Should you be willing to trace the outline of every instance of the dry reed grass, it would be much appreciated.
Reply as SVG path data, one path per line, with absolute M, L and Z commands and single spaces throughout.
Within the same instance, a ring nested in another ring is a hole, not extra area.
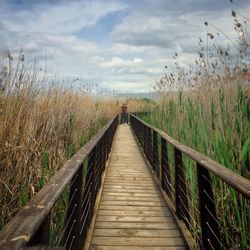
M 0 76 L 1 80 L 0 101 L 0 195 L 1 199 L 0 204 L 0 229 L 11 219 L 22 206 L 37 193 L 50 178 L 77 149 L 82 146 L 114 115 L 120 111 L 120 107 L 115 99 L 109 98 L 95 99 L 88 93 L 84 91 L 77 92 L 73 89 L 67 89 L 48 83 L 36 74 L 40 73 L 34 69 L 26 67 L 24 63 L 24 58 L 21 54 L 13 73 L 9 68 L 6 74 L 6 67 Z M 132 105 L 132 110 L 138 109 Z M 8 60 L 12 60 L 11 55 Z

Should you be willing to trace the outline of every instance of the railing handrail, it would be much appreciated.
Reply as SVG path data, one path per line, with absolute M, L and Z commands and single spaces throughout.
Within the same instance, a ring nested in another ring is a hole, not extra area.
M 66 162 L 63 166 L 51 179 L 28 203 L 25 207 L 20 210 L 16 215 L 0 232 L 0 247 L 8 241 L 16 241 L 16 247 L 22 246 L 25 242 L 29 242 L 39 228 L 42 224 L 45 218 L 49 215 L 50 211 L 58 199 L 65 189 L 70 183 L 73 178 L 82 165 L 83 162 L 112 124 L 116 118 L 116 115 L 84 146 L 74 154 L 74 156 Z
M 198 163 L 203 167 L 209 171 L 229 185 L 234 188 L 247 198 L 250 199 L 250 181 L 229 169 L 215 161 L 193 149 L 183 144 L 171 137 L 166 133 L 163 131 L 152 126 L 138 117 L 133 115 L 131 115 L 135 118 L 141 122 L 141 123 L 155 131 L 169 143 L 182 152 L 191 158 Z
M 184 232 L 189 231 L 195 240 L 195 245 L 200 249 L 225 249 L 238 246 L 239 239 L 245 247 L 248 243 L 247 230 L 249 223 L 247 214 L 249 210 L 250 194 L 250 181 L 193 149 L 179 142 L 168 135 L 164 132 L 150 125 L 136 116 L 131 116 L 131 124 L 139 143 L 151 169 L 155 176 L 161 186 L 161 191 L 166 194 L 179 220 L 185 223 Z M 196 165 L 185 162 L 183 155 L 193 160 Z M 239 234 L 235 234 L 235 228 L 241 230 Z M 232 206 L 231 202 L 239 204 L 239 207 Z M 230 232 L 227 232 L 229 228 L 225 223 L 231 225 Z M 170 151 L 168 145 L 172 145 Z M 223 193 L 217 193 L 218 191 Z

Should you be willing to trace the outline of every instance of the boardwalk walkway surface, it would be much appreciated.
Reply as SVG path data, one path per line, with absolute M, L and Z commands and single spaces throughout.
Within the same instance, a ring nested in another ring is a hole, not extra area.
M 150 170 L 147 166 L 137 144 L 130 128 L 127 124 L 119 125 L 114 141 L 110 160 L 105 179 L 99 207 L 94 227 L 90 248 L 92 250 L 98 249 L 109 250 L 122 249 L 120 250 L 159 249 L 185 249 L 184 241 L 158 187 L 155 183 Z

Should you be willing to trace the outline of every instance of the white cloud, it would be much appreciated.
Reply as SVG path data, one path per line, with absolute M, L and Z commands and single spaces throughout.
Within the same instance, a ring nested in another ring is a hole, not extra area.
M 132 60 L 125 60 L 119 57 L 114 57 L 110 60 L 112 61 L 104 61 L 99 63 L 99 66 L 106 69 L 118 68 L 129 67 L 135 67 L 141 65 L 143 62 L 143 60 L 139 58 L 135 58 Z
M 230 9 L 236 7 L 222 1 L 212 0 L 181 0 L 177 1 L 171 0 L 121 0 L 117 1 L 113 0 L 75 0 L 45 1 L 22 0 L 26 5 L 21 8 L 13 7 L 9 2 L 15 3 L 14 0 L 0 0 L 2 4 L 0 11 L 0 46 L 4 51 L 8 49 L 16 53 L 23 47 L 26 59 L 30 61 L 35 58 L 41 62 L 47 61 L 49 69 L 61 76 L 75 76 L 80 75 L 87 82 L 103 83 L 104 86 L 121 90 L 144 90 L 151 87 L 154 82 L 162 77 L 165 71 L 164 65 L 168 65 L 168 69 L 173 69 L 176 61 L 181 66 L 185 67 L 194 60 L 198 47 L 198 37 L 206 37 L 207 32 L 216 33 L 217 31 L 211 26 L 205 27 L 204 20 L 210 22 L 220 29 L 233 39 L 236 39 L 233 27 L 233 22 Z M 237 0 L 238 10 L 245 16 L 250 16 L 250 4 L 243 4 L 243 0 Z M 224 45 L 227 39 L 223 34 L 218 42 Z M 179 54 L 176 60 L 171 59 L 175 52 Z M 96 36 L 99 30 L 104 30 L 102 35 Z M 90 33 L 96 39 L 92 39 L 85 35 Z M 240 7 L 244 5 L 244 9 Z
M 95 25 L 99 19 L 113 12 L 120 11 L 126 9 L 126 5 L 121 3 L 112 1 L 108 2 L 98 1 L 66 1 L 62 3 L 57 5 L 45 4 L 36 5 L 33 9 L 25 10 L 21 10 L 17 11 L 11 15 L 3 10 L 0 13 L 2 26 L 7 27 L 10 31 L 27 32 L 43 32 L 47 33 L 50 32 L 62 34 L 70 34 L 78 31 L 86 27 Z

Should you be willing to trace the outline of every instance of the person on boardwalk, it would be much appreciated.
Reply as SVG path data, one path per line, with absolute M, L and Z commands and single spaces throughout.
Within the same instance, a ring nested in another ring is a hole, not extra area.
M 127 109 L 127 105 L 124 103 L 121 107 L 121 123 L 126 123 L 124 122 L 128 123 L 128 118 Z

